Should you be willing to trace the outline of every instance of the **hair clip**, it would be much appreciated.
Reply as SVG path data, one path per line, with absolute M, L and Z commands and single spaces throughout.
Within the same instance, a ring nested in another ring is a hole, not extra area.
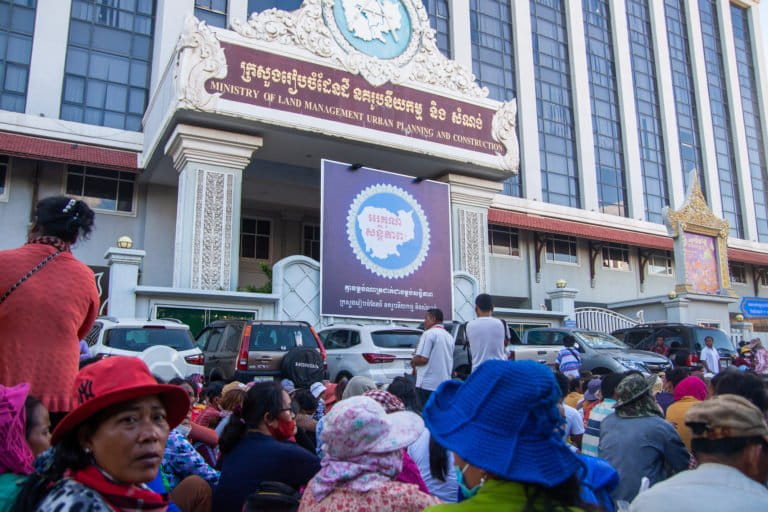
M 77 202 L 75 199 L 69 199 L 69 200 L 66 206 L 62 209 L 62 213 L 66 213 L 65 214 L 70 212 Z

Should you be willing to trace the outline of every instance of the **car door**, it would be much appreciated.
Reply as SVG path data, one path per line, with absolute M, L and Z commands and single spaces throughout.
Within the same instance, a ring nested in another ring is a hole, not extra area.
M 217 367 L 217 363 L 220 355 L 219 350 L 225 329 L 224 326 L 215 326 L 204 329 L 197 338 L 196 343 L 199 349 L 204 353 L 205 357 L 204 371 L 206 376 L 210 377 L 213 370 Z
M 225 379 L 229 379 L 234 377 L 236 362 L 240 347 L 244 323 L 232 323 L 227 325 L 223 338 L 223 342 L 220 347 L 217 363 L 217 368 Z

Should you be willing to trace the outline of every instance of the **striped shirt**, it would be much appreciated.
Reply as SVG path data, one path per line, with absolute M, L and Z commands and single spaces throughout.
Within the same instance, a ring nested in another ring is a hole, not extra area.
M 574 371 L 578 372 L 581 366 L 581 362 L 578 353 L 575 349 L 566 347 L 559 351 L 556 359 L 560 372 L 565 373 Z
M 617 400 L 611 399 L 605 399 L 591 410 L 586 426 L 586 430 L 582 440 L 582 454 L 598 457 L 598 449 L 600 438 L 600 433 L 602 421 L 607 417 L 614 413 L 614 406 Z

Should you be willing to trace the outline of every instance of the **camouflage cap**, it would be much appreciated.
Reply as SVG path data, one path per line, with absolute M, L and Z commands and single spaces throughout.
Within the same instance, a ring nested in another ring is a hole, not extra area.
M 645 377 L 641 374 L 632 374 L 621 380 L 616 389 L 617 401 L 614 408 L 619 408 L 632 402 L 650 392 L 651 387 Z
M 761 436 L 768 442 L 768 425 L 763 414 L 760 409 L 743 397 L 731 394 L 723 394 L 695 404 L 690 407 L 685 417 L 685 424 L 691 429 L 693 438 L 715 440 L 727 438 Z

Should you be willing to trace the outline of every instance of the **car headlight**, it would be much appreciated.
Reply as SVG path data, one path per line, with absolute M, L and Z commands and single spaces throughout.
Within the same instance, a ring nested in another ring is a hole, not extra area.
M 620 357 L 613 358 L 619 363 L 627 368 L 631 370 L 637 370 L 645 373 L 649 373 L 647 367 L 641 362 L 636 360 Z

